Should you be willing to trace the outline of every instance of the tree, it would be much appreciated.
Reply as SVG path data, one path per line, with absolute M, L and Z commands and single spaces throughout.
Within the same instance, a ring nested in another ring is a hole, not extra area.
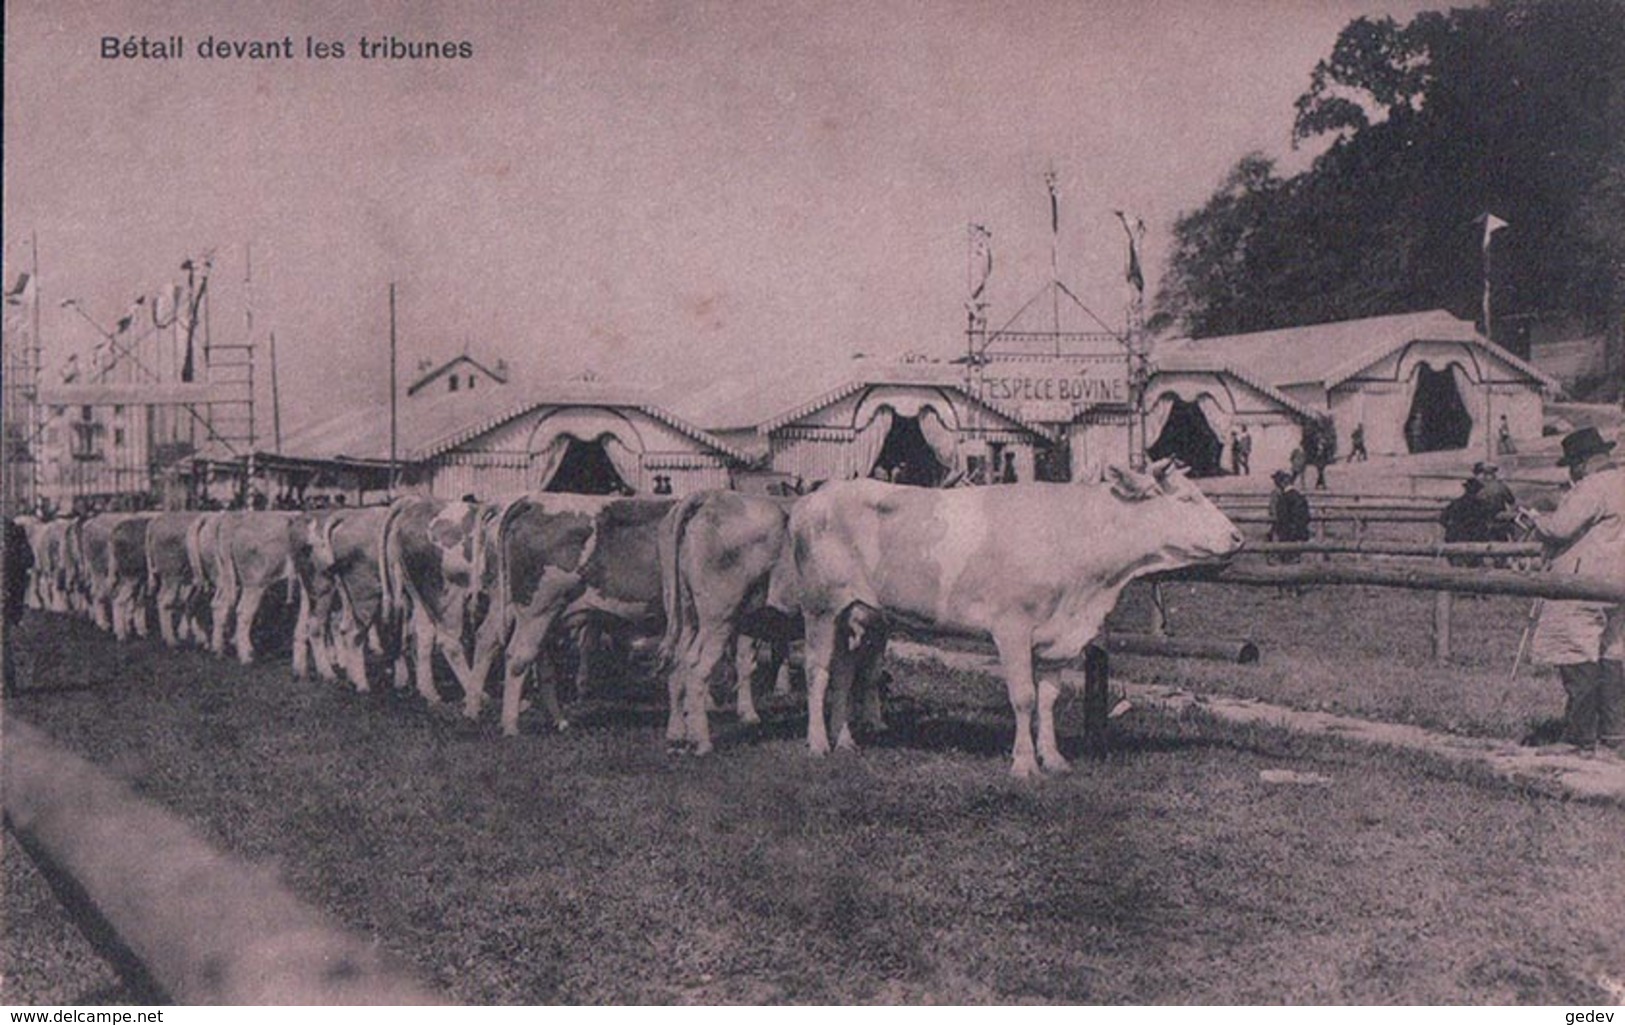
M 1404 26 L 1389 18 L 1357 19 L 1344 28 L 1330 54 L 1312 70 L 1309 88 L 1294 105 L 1293 144 L 1330 142 L 1308 171 L 1283 181 L 1261 154 L 1245 155 L 1203 208 L 1180 217 L 1155 316 L 1199 335 L 1440 307 L 1475 317 L 1482 288 L 1482 216 L 1488 211 L 1511 223 L 1496 236 L 1491 271 L 1498 312 L 1566 311 L 1617 324 L 1625 310 L 1625 0 L 1555 0 L 1538 4 L 1500 0 L 1485 7 L 1423 13 Z

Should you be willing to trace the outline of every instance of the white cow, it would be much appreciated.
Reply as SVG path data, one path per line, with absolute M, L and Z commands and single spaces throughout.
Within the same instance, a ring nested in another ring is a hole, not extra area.
M 1053 676 L 1034 683 L 1035 661 L 1070 662 L 1097 636 L 1124 588 L 1138 576 L 1228 557 L 1243 544 L 1240 531 L 1168 460 L 1144 474 L 1118 468 L 1109 470 L 1110 485 L 1034 484 L 946 490 L 918 489 L 865 480 L 833 484 L 799 501 L 791 516 L 791 538 L 806 623 L 810 751 L 818 756 L 830 748 L 824 714 L 825 690 L 834 684 L 831 728 L 840 746 L 852 746 L 845 711 L 853 668 L 852 623 L 869 633 L 876 615 L 895 619 L 918 630 L 990 637 L 998 649 L 1017 723 L 1011 774 L 1021 777 L 1069 768 L 1056 745 L 1053 709 L 1061 687 Z M 1036 760 L 1032 721 L 1035 702 L 1038 711 Z

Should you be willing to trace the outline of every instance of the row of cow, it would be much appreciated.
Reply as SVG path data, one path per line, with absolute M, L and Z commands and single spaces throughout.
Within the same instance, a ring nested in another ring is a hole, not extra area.
M 465 715 L 480 716 L 489 675 L 501 670 L 501 729 L 516 734 L 527 680 L 556 725 L 565 723 L 546 649 L 561 634 L 575 637 L 585 667 L 595 638 L 608 626 L 659 640 L 669 702 L 667 740 L 703 753 L 712 748 L 706 709 L 713 686 L 736 674 L 740 718 L 753 722 L 751 638 L 763 641 L 781 668 L 791 640 L 806 640 L 810 750 L 850 745 L 853 689 L 865 692 L 864 715 L 878 717 L 876 675 L 890 625 L 991 638 L 999 649 L 1017 725 L 1013 773 L 1066 768 L 1055 742 L 1053 708 L 1060 689 L 1052 678 L 1034 681 L 1034 663 L 1075 659 L 1100 630 L 1123 588 L 1137 576 L 1228 556 L 1242 543 L 1238 531 L 1178 469 L 1163 463 L 1144 473 L 1114 468 L 1102 485 L 1028 485 L 937 491 L 866 481 L 841 482 L 793 500 L 708 491 L 677 501 L 545 494 L 495 504 L 407 497 L 386 506 L 307 513 L 261 511 L 112 514 L 25 524 L 36 562 L 29 600 L 46 609 L 83 612 L 121 639 L 149 633 L 152 613 L 165 644 L 197 643 L 253 661 L 254 624 L 267 595 L 280 585 L 298 608 L 291 642 L 294 675 L 346 676 L 359 689 L 369 688 L 369 649 L 432 704 L 441 701 L 433 670 L 439 655 L 463 690 Z

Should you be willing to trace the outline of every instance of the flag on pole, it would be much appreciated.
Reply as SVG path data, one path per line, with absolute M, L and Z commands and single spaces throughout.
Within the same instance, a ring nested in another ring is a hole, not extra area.
M 1510 224 L 1487 211 L 1484 217 L 1484 229 L 1482 246 L 1483 260 L 1483 324 L 1485 338 L 1493 341 L 1491 314 L 1492 310 L 1490 275 L 1490 250 L 1493 234 Z
M 970 298 L 973 302 L 981 300 L 990 277 L 993 265 L 993 258 L 991 246 L 991 233 L 985 226 L 973 223 L 970 227 L 971 235 L 971 281 Z
M 114 331 L 114 335 L 123 335 L 132 329 L 146 303 L 146 296 L 140 296 L 135 299 L 126 315 L 118 320 Z
M 1143 220 L 1136 218 L 1135 224 L 1131 227 L 1123 210 L 1113 211 L 1120 221 L 1128 238 L 1128 260 L 1126 272 L 1126 281 L 1139 294 L 1143 296 L 1145 285 L 1138 249 L 1138 240 L 1144 236 L 1145 230 Z
M 14 306 L 27 305 L 33 281 L 31 273 L 21 271 L 14 286 L 6 290 L 4 294 L 5 304 Z
M 182 330 L 185 336 L 185 355 L 180 377 L 182 382 L 190 383 L 195 380 L 196 373 L 194 340 L 199 317 L 200 306 L 207 288 L 208 280 L 206 273 L 195 289 L 191 289 L 192 274 L 193 268 L 190 260 L 182 267 L 188 271 L 189 287 L 191 293 L 178 309 L 177 315 L 182 318 Z
M 1057 174 L 1052 170 L 1046 173 L 1045 179 L 1049 193 L 1051 211 L 1052 235 L 1058 235 L 1059 225 L 1058 182 Z

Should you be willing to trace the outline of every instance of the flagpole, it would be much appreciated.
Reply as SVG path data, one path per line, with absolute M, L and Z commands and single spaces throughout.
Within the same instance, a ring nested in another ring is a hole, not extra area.
M 1060 355 L 1060 345 L 1058 247 L 1059 209 L 1058 204 L 1057 177 L 1052 165 L 1045 178 L 1049 193 L 1052 219 L 1051 259 L 1052 269 L 1052 310 L 1056 349 L 1056 356 Z
M 275 331 L 269 333 L 269 348 L 272 398 L 273 402 L 273 428 L 274 450 L 279 456 L 282 452 L 282 437 L 280 415 L 279 386 L 278 368 Z
M 397 447 L 397 340 L 396 317 L 396 285 L 392 281 L 389 286 L 389 341 L 390 429 L 390 463 L 388 488 L 390 499 L 393 500 L 396 485 L 398 452 Z

